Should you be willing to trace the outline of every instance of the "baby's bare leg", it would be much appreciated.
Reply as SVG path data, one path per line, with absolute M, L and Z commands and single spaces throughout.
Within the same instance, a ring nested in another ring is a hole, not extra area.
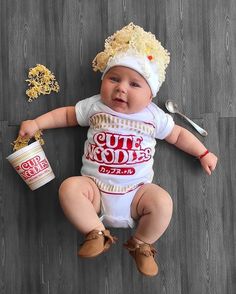
M 134 219 L 139 219 L 138 227 L 137 228 L 134 237 L 146 243 L 151 244 L 160 238 L 167 228 L 171 219 L 173 207 L 172 200 L 168 193 L 163 189 L 157 185 L 153 184 L 145 184 L 138 190 L 132 202 L 131 207 L 131 214 Z
M 76 177 L 71 177 L 65 180 L 61 185 L 59 191 L 59 195 L 60 203 L 64 212 L 66 216 L 73 225 L 83 234 L 87 234 L 93 230 L 104 230 L 105 228 L 99 218 L 97 214 L 100 210 L 100 194 L 99 190 L 94 182 L 90 178 L 82 176 L 78 176 Z

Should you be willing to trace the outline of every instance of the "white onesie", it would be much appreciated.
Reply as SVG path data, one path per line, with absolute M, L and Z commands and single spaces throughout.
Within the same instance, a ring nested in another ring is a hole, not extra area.
M 153 178 L 153 158 L 155 151 L 156 139 L 163 139 L 170 134 L 174 126 L 174 122 L 171 116 L 162 111 L 158 106 L 151 102 L 145 109 L 137 113 L 131 114 L 117 113 L 102 103 L 100 95 L 96 95 L 78 102 L 75 107 L 77 120 L 80 126 L 89 126 L 87 137 L 84 148 L 84 154 L 82 159 L 83 165 L 81 170 L 81 174 L 92 178 L 101 192 L 101 208 L 102 216 L 101 218 L 105 226 L 120 227 L 133 227 L 134 222 L 130 214 L 131 203 L 138 188 L 145 183 L 151 183 Z

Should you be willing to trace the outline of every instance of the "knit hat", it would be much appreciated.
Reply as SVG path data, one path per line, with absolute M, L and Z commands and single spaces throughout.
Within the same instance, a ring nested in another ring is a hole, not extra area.
M 133 69 L 143 76 L 149 85 L 152 92 L 153 97 L 155 97 L 165 79 L 165 70 L 170 60 L 169 53 L 155 37 L 152 33 L 146 32 L 140 27 L 131 23 L 124 27 L 105 40 L 105 49 L 96 56 L 92 63 L 94 71 L 98 70 L 103 73 L 102 79 L 109 69 L 115 66 L 124 66 Z

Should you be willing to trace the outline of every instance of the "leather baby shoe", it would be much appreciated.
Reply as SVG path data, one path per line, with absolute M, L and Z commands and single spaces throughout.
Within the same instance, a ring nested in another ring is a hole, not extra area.
M 100 230 L 94 230 L 89 233 L 86 236 L 84 243 L 83 243 L 78 251 L 78 255 L 81 257 L 88 258 L 95 257 L 102 253 L 106 251 L 110 248 L 111 244 L 114 244 L 117 239 L 116 237 L 110 235 L 110 231 L 108 230 L 98 231 Z
M 150 244 L 145 243 L 141 244 L 137 243 L 133 238 L 130 238 L 124 245 L 125 248 L 129 250 L 129 252 L 134 259 L 136 263 L 137 269 L 143 274 L 147 276 L 154 276 L 158 274 L 158 267 L 156 262 L 155 261 L 154 257 L 156 253 L 156 251 L 154 247 Z

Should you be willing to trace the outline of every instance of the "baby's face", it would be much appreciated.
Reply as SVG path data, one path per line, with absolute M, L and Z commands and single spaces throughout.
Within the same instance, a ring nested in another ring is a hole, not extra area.
M 138 112 L 142 110 L 150 103 L 152 99 L 152 95 L 151 90 L 145 79 L 136 71 L 126 67 L 122 66 L 115 66 L 108 71 L 103 78 L 100 92 L 103 103 L 109 107 L 113 110 L 117 112 L 128 114 L 134 113 Z

